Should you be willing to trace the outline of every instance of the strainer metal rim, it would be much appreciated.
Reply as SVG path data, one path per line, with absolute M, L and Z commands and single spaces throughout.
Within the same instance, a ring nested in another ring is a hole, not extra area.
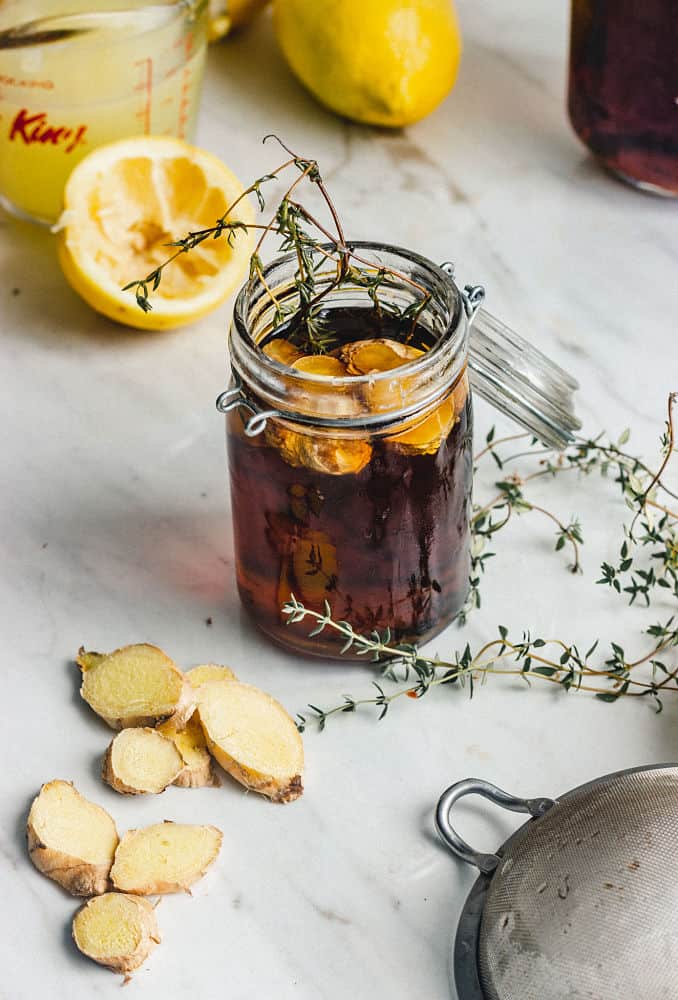
M 488 1000 L 488 996 L 481 985 L 479 973 L 479 944 L 481 923 L 487 894 L 496 869 L 486 872 L 480 872 L 466 899 L 458 922 L 450 958 L 450 978 L 454 980 L 459 1000 Z M 605 774 L 569 790 L 555 799 L 554 804 L 561 804 L 576 794 L 584 793 L 593 787 L 626 775 L 678 767 L 678 762 L 664 762 L 655 764 L 636 766 Z M 529 825 L 540 821 L 541 816 L 531 817 L 497 848 L 495 853 L 500 859 Z

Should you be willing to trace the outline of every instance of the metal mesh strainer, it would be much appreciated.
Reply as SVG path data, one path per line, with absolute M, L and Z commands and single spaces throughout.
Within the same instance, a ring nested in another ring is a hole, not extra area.
M 635 769 L 603 777 L 557 799 L 519 800 L 486 782 L 470 779 L 451 786 L 440 799 L 436 820 L 440 836 L 456 855 L 482 871 L 463 912 L 455 945 L 455 977 L 460 1000 L 676 1000 L 678 996 L 678 765 Z M 478 794 L 510 810 L 528 813 L 534 818 L 519 829 L 494 856 L 479 854 L 463 842 L 450 824 L 449 814 L 454 802 L 466 794 Z

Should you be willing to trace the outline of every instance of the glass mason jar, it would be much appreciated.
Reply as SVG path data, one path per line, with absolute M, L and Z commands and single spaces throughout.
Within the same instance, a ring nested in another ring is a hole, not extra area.
M 578 136 L 604 166 L 634 186 L 660 194 L 678 196 L 678 8 L 673 0 L 572 0 L 569 91 L 568 105 L 571 122 Z
M 479 308 L 484 292 L 479 286 L 461 289 L 453 282 L 451 265 L 438 266 L 413 252 L 377 244 L 352 244 L 375 268 L 396 270 L 424 287 L 431 297 L 416 322 L 427 348 L 399 367 L 360 375 L 319 375 L 284 365 L 262 351 L 277 326 L 269 289 L 283 305 L 296 302 L 294 253 L 267 266 L 263 281 L 251 279 L 237 296 L 229 342 L 233 382 L 216 404 L 226 417 L 237 583 L 242 602 L 262 630 L 285 647 L 330 657 L 339 655 L 342 642 L 330 629 L 311 639 L 302 626 L 287 627 L 281 609 L 292 593 L 305 606 L 321 612 L 327 600 L 336 619 L 347 620 L 358 632 L 389 629 L 394 641 L 424 643 L 445 628 L 461 610 L 468 591 L 472 477 L 472 411 L 469 370 L 476 389 L 547 440 L 564 445 L 576 425 L 569 400 L 576 382 Z M 365 288 L 344 285 L 326 295 L 322 318 L 333 329 L 346 330 L 353 342 L 387 337 L 391 308 L 409 305 L 412 293 L 400 282 L 380 285 L 378 314 Z M 336 268 L 318 274 L 319 288 L 333 280 Z M 470 321 L 479 316 L 469 351 Z

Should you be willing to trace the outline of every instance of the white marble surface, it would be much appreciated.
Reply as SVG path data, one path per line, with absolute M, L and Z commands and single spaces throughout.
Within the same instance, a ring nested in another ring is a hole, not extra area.
M 0 616 L 5 680 L 1 804 L 0 996 L 6 1000 L 117 997 L 118 979 L 77 956 L 68 940 L 75 902 L 35 872 L 25 855 L 23 829 L 27 805 L 43 780 L 66 777 L 113 812 L 121 829 L 164 818 L 217 823 L 225 831 L 223 857 L 191 897 L 166 897 L 158 911 L 165 941 L 128 989 L 130 996 L 329 999 L 448 997 L 448 952 L 456 920 L 473 878 L 435 842 L 431 809 L 447 783 L 477 774 L 523 794 L 555 794 L 609 769 L 678 758 L 676 705 L 657 718 L 644 704 L 607 704 L 494 682 L 471 701 L 451 689 L 416 703 L 404 699 L 378 727 L 371 714 L 341 717 L 321 735 L 308 732 L 306 795 L 288 808 L 274 807 L 228 782 L 220 791 L 170 789 L 162 798 L 124 799 L 101 785 L 97 770 L 109 733 L 79 700 L 72 657 L 80 643 L 104 649 L 140 639 L 159 643 L 183 665 L 216 659 L 276 694 L 292 711 L 370 688 L 368 668 L 300 662 L 270 647 L 242 616 L 235 596 L 222 427 L 212 402 L 225 383 L 226 307 L 188 331 L 157 335 L 131 335 L 93 314 L 64 286 L 48 234 L 3 218 L 0 228 L 3 446 Z M 258 139 L 272 129 L 320 161 L 352 236 L 398 242 L 437 259 L 456 258 L 465 279 L 487 284 L 489 305 L 575 372 L 582 384 L 578 408 L 588 431 L 633 425 L 635 446 L 654 459 L 667 392 L 678 387 L 675 272 L 678 206 L 636 194 L 597 171 L 571 133 L 564 112 L 566 5 L 461 2 L 466 47 L 459 84 L 445 105 L 418 126 L 393 135 L 342 123 L 319 108 L 290 77 L 274 47 L 266 19 L 251 33 L 212 52 L 199 139 L 247 179 L 275 161 Z M 580 514 L 586 534 L 584 578 L 573 578 L 552 550 L 552 537 L 523 518 L 500 541 L 485 583 L 484 607 L 462 634 L 452 629 L 436 644 L 440 650 L 479 641 L 499 622 L 585 641 L 597 635 L 640 648 L 640 629 L 670 610 L 629 609 L 593 583 L 599 561 L 614 554 L 625 509 L 600 485 L 571 481 L 545 491 L 564 517 Z M 483 820 L 470 808 L 461 812 L 464 833 L 491 849 L 515 825 L 509 816 Z M 486 406 L 477 407 L 478 440 L 494 419 Z

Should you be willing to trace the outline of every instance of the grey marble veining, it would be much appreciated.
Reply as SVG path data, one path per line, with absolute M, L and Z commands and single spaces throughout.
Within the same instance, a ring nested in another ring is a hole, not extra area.
M 129 334 L 96 316 L 64 286 L 48 234 L 5 218 L 0 220 L 3 464 L 0 607 L 5 697 L 0 823 L 2 1000 L 69 1000 L 118 996 L 119 980 L 76 955 L 67 935 L 76 903 L 36 873 L 25 856 L 23 826 L 29 800 L 45 779 L 65 777 L 113 813 L 121 829 L 165 818 L 214 822 L 225 831 L 222 857 L 191 897 L 167 897 L 158 910 L 164 941 L 127 991 L 147 998 L 355 1000 L 446 1000 L 448 945 L 473 873 L 461 869 L 434 840 L 431 810 L 450 781 L 476 773 L 523 795 L 553 795 L 607 770 L 678 757 L 675 705 L 658 718 L 644 704 L 603 705 L 585 697 L 491 682 L 470 701 L 459 691 L 442 691 L 417 703 L 404 699 L 378 727 L 370 713 L 340 717 L 321 735 L 307 733 L 307 794 L 289 808 L 274 807 L 230 783 L 219 790 L 170 790 L 158 799 L 126 800 L 100 784 L 97 767 L 110 734 L 79 700 L 72 657 L 81 643 L 106 649 L 132 641 L 156 641 L 182 664 L 220 660 L 279 697 L 292 711 L 370 689 L 368 668 L 300 661 L 269 646 L 241 615 L 234 586 L 222 426 L 212 402 L 226 382 L 225 337 L 229 305 L 188 330 L 156 335 Z M 654 460 L 668 391 L 678 388 L 677 297 L 678 205 L 636 194 L 599 171 L 570 132 L 564 110 L 566 6 L 463 1 L 460 10 L 466 45 L 460 80 L 449 100 L 431 117 L 401 134 L 350 125 L 322 111 L 290 76 L 274 46 L 268 22 L 211 52 L 199 139 L 246 180 L 272 166 L 276 154 L 258 141 L 269 130 L 320 161 L 350 236 L 403 244 L 436 259 L 456 259 L 462 279 L 487 285 L 489 307 L 574 372 L 582 384 L 577 406 L 587 430 L 634 428 L 633 446 Z M 519 517 L 500 540 L 485 583 L 483 611 L 472 618 L 463 637 L 453 628 L 435 643 L 440 651 L 485 639 L 498 623 L 586 640 L 613 638 L 640 649 L 640 630 L 671 611 L 628 608 L 593 583 L 599 561 L 614 554 L 626 511 L 603 484 L 573 480 L 534 493 L 585 524 L 584 578 L 573 578 L 553 549 L 551 530 Z M 471 809 L 460 812 L 464 833 L 489 850 L 513 828 L 510 816 L 483 820 Z M 496 417 L 482 403 L 476 408 L 479 440 Z M 477 496 L 487 495 L 494 474 L 488 469 L 478 479 Z

